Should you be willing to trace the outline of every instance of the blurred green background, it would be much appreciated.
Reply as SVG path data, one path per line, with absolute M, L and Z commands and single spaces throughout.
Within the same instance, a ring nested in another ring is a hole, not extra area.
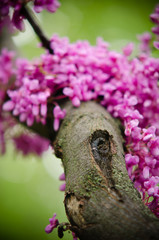
M 58 239 L 56 230 L 51 234 L 47 235 L 44 231 L 45 226 L 49 223 L 48 218 L 52 216 L 55 211 L 58 217 L 61 222 L 66 220 L 63 204 L 64 194 L 58 191 L 60 183 L 57 178 L 62 172 L 60 160 L 54 157 L 51 150 L 44 154 L 41 159 L 31 156 L 23 157 L 20 153 L 16 153 L 11 144 L 8 144 L 6 155 L 0 158 L 0 240 L 39 240 Z M 149 19 L 149 15 L 153 10 L 158 1 L 152 1 L 133 0 L 129 1 L 109 0 L 61 0 L 61 8 L 54 14 L 44 12 L 38 16 L 38 21 L 46 33 L 50 38 L 53 33 L 57 33 L 61 36 L 68 36 L 71 42 L 80 39 L 88 39 L 94 45 L 97 37 L 100 36 L 106 41 L 111 42 L 111 48 L 120 51 L 123 46 L 129 42 L 137 42 L 136 35 L 150 30 L 152 25 Z M 21 51 L 22 55 L 30 59 L 38 57 L 44 50 L 37 48 L 38 41 L 29 25 L 26 23 L 26 31 L 13 37 L 14 42 Z M 64 240 L 72 239 L 71 234 L 65 232 Z

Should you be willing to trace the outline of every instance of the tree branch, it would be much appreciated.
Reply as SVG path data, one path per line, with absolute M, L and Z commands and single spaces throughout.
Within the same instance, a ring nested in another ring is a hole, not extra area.
M 100 106 L 94 102 L 81 103 L 81 108 L 77 108 L 72 107 L 71 103 L 66 105 L 67 111 L 67 115 L 61 126 L 54 145 L 56 155 L 61 158 L 64 166 L 66 178 L 66 192 L 64 201 L 67 215 L 73 230 L 81 240 L 101 240 L 106 239 L 117 240 L 121 239 L 126 240 L 142 239 L 147 240 L 154 239 L 158 240 L 159 226 L 159 221 L 143 203 L 139 193 L 135 189 L 127 174 L 124 157 L 123 145 L 123 141 L 119 127 L 111 116 Z
M 128 177 L 125 165 L 122 134 L 119 129 L 120 127 L 106 111 L 95 102 L 90 102 L 82 103 L 80 108 L 74 108 L 70 102 L 63 107 L 67 109 L 67 115 L 62 124 L 59 131 L 56 136 L 52 126 L 53 119 L 48 117 L 46 125 L 34 124 L 31 129 L 54 142 L 54 146 L 56 155 L 61 158 L 63 163 L 66 177 L 66 185 L 65 202 L 66 213 L 74 231 L 81 240 L 101 240 L 105 239 L 110 240 L 142 240 L 158 239 L 159 227 L 159 221 L 142 202 L 140 195 L 134 188 L 132 183 Z M 26 7 L 22 7 L 23 14 L 28 20 L 41 41 L 43 46 L 52 54 L 54 53 L 50 46 L 50 42 L 45 36 L 30 14 Z
M 50 42 L 45 35 L 40 27 L 36 22 L 35 20 L 35 16 L 33 17 L 30 12 L 28 8 L 27 7 L 23 5 L 22 9 L 21 10 L 22 15 L 26 18 L 32 27 L 34 31 L 37 35 L 41 42 L 43 47 L 46 49 L 48 49 L 49 53 L 52 54 L 54 53 L 50 46 Z

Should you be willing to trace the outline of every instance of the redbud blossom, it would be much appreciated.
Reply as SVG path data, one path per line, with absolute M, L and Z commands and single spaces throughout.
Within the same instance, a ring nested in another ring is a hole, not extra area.
M 65 110 L 60 110 L 62 109 L 58 106 L 56 106 L 53 110 L 54 119 L 54 123 L 53 127 L 56 132 L 59 128 L 60 120 L 60 119 L 64 119 L 64 118 L 66 114 L 66 110 L 64 109 Z
M 49 234 L 50 233 L 55 229 L 53 228 L 56 228 L 59 224 L 58 218 L 57 220 L 56 218 L 56 214 L 54 214 L 52 218 L 49 219 L 50 224 L 46 226 L 45 231 L 45 232 Z
M 150 15 L 150 20 L 151 18 L 152 22 L 154 22 L 156 25 L 151 29 L 154 34 L 156 35 L 156 39 L 159 40 L 159 5 L 157 5 L 154 11 L 155 12 Z M 154 41 L 153 44 L 156 49 L 159 49 L 159 41 Z

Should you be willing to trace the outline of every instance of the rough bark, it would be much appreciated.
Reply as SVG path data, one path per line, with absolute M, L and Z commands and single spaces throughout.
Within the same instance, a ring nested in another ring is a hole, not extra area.
M 142 202 L 140 195 L 134 187 L 127 174 L 124 157 L 123 144 L 123 140 L 119 125 L 115 121 L 101 106 L 94 102 L 87 102 L 81 104 L 80 108 L 75 108 L 69 103 L 64 107 L 67 108 L 67 115 L 62 124 L 55 141 L 54 146 L 56 155 L 62 159 L 63 164 L 66 177 L 66 189 L 64 202 L 67 216 L 72 226 L 72 230 L 77 234 L 81 240 L 102 240 L 106 239 L 116 240 L 120 239 L 127 240 L 135 239 L 137 240 L 142 239 L 146 240 L 153 239 L 158 239 L 159 227 L 159 221 Z

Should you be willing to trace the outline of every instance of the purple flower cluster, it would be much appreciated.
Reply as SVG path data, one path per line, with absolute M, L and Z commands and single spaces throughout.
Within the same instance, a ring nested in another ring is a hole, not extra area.
M 154 47 L 158 49 L 159 49 L 159 5 L 157 5 L 155 9 L 154 14 L 153 12 L 150 16 L 150 20 L 151 18 L 152 22 L 156 24 L 156 26 L 152 28 L 152 32 L 156 35 L 157 39 L 158 40 L 154 42 Z
M 14 90 L 8 90 L 8 95 L 11 99 L 3 105 L 3 110 L 12 111 L 13 115 L 19 116 L 20 121 L 25 121 L 29 126 L 36 122 L 41 122 L 45 125 L 47 114 L 47 107 L 50 102 L 55 106 L 53 110 L 54 120 L 54 130 L 58 131 L 59 125 L 59 121 L 65 117 L 66 112 L 59 107 L 60 99 L 64 98 L 69 99 L 75 107 L 79 107 L 82 101 L 96 100 L 110 112 L 113 117 L 120 119 L 124 126 L 127 152 L 125 158 L 129 176 L 133 181 L 136 187 L 141 193 L 144 201 L 157 216 L 159 216 L 159 189 L 158 185 L 159 181 L 159 93 L 158 85 L 159 73 L 159 59 L 152 58 L 149 54 L 143 53 L 131 60 L 131 54 L 133 50 L 133 45 L 129 44 L 123 48 L 123 54 L 108 50 L 109 45 L 100 38 L 97 41 L 96 46 L 92 46 L 86 41 L 80 41 L 70 44 L 67 38 L 60 39 L 56 34 L 51 40 L 51 46 L 54 51 L 54 55 L 47 53 L 41 56 L 41 58 L 35 62 L 31 63 L 25 60 L 18 60 L 16 78 L 16 86 Z
M 0 152 L 3 153 L 5 152 L 5 131 L 14 126 L 15 122 L 11 116 L 7 112 L 2 110 L 5 109 L 10 110 L 14 108 L 14 104 L 12 101 L 8 101 L 4 104 L 3 104 L 6 99 L 7 97 L 8 99 L 7 92 L 8 88 L 10 88 L 10 91 L 15 88 L 15 85 L 21 84 L 23 83 L 19 80 L 22 76 L 23 68 L 27 62 L 26 60 L 17 61 L 17 64 L 20 64 L 20 68 L 19 75 L 16 75 L 16 71 L 13 67 L 13 63 L 12 61 L 14 56 L 14 52 L 10 52 L 5 49 L 3 49 L 1 54 L 0 57 Z M 21 150 L 24 155 L 28 154 L 29 153 L 34 153 L 38 155 L 41 155 L 43 151 L 47 150 L 49 145 L 49 142 L 39 136 L 34 134 L 35 135 L 22 134 L 22 135 L 14 137 L 13 135 L 13 140 L 17 149 L 17 150 Z M 41 106 L 43 113 L 45 110 L 45 105 Z M 22 120 L 23 120 L 25 114 L 20 115 L 21 119 Z M 29 115 L 27 120 L 29 125 L 30 121 Z M 14 116 L 18 110 L 14 109 Z M 17 76 L 17 80 L 15 84 L 14 78 L 16 78 Z M 34 80 L 31 86 L 35 85 Z M 24 90 L 24 96 L 25 94 L 25 88 L 21 89 Z M 17 101 L 19 100 L 20 102 L 20 98 L 18 98 Z M 25 106 L 26 104 L 27 106 L 27 100 L 26 102 Z
M 60 7 L 60 2 L 59 4 L 58 0 L 35 0 L 34 3 L 34 8 L 35 12 L 39 13 L 40 12 L 45 9 L 50 12 L 55 12 L 57 9 L 58 8 Z
M 49 234 L 50 233 L 55 229 L 53 228 L 56 228 L 59 224 L 58 218 L 57 220 L 56 218 L 56 214 L 54 214 L 52 218 L 49 219 L 50 224 L 46 226 L 45 231 L 45 232 Z
M 41 156 L 41 155 L 44 151 L 48 150 L 49 145 L 49 141 L 45 139 L 44 139 L 38 135 L 34 134 L 28 134 L 24 133 L 19 136 L 14 137 L 13 140 L 17 150 L 22 151 L 23 155 L 27 155 L 31 153 Z
M 26 122 L 28 126 L 32 126 L 35 120 L 37 121 L 35 122 L 40 122 L 43 124 L 47 123 L 46 122 L 47 106 L 47 98 L 51 95 L 51 91 L 48 87 L 47 85 L 47 81 L 45 81 L 45 76 L 44 74 L 40 72 L 40 68 L 35 64 L 35 65 L 27 64 L 27 61 L 22 60 L 22 62 L 18 61 L 17 63 L 18 67 L 17 72 L 17 80 L 15 84 L 20 87 L 15 90 L 8 90 L 8 96 L 9 96 L 11 100 L 6 102 L 3 106 L 4 111 L 9 111 L 13 110 L 13 115 L 15 116 L 19 116 L 20 121 L 23 122 L 27 121 Z
M 11 21 L 14 26 L 20 30 L 23 30 L 24 28 L 23 21 L 23 17 L 20 13 L 21 8 L 22 4 L 22 1 L 18 0 L 10 1 L 12 0 L 1 0 L 0 3 L 0 27 L 2 27 L 5 23 L 9 23 L 10 21 L 10 15 L 9 17 L 10 8 L 13 8 L 14 10 L 12 18 L 11 16 Z
M 56 219 L 56 214 L 54 214 L 52 218 L 49 218 L 49 220 L 50 224 L 46 226 L 45 231 L 47 234 L 51 233 L 54 229 L 58 227 L 60 224 L 58 219 Z M 77 240 L 78 239 L 75 233 L 73 232 L 72 231 L 73 240 Z
M 150 46 L 150 42 L 152 38 L 151 34 L 148 32 L 146 32 L 140 35 L 138 35 L 138 40 L 140 40 L 140 44 L 139 48 L 140 46 L 140 51 L 143 53 L 150 54 L 151 51 Z
M 23 21 L 24 17 L 21 10 L 23 5 L 28 3 L 29 2 L 33 2 L 35 12 L 40 12 L 45 9 L 49 11 L 50 12 L 55 12 L 60 5 L 58 1 L 59 0 L 1 0 L 0 3 L 0 29 L 4 26 L 2 25 L 7 25 L 8 27 L 8 24 L 12 23 L 12 25 L 21 31 L 24 30 L 24 25 Z M 13 14 L 10 18 L 11 7 L 13 10 Z
M 33 64 L 24 59 L 18 59 L 16 63 L 17 68 L 15 85 L 16 89 L 7 91 L 10 100 L 4 103 L 3 108 L 4 111 L 12 111 L 13 116 L 18 116 L 21 122 L 26 122 L 27 126 L 32 126 L 35 121 L 44 124 L 46 123 L 47 113 L 47 104 L 48 98 L 52 96 L 52 100 L 51 103 L 54 103 L 54 99 L 56 99 L 56 94 L 59 90 L 59 86 L 56 82 L 56 75 L 52 71 L 53 59 L 51 55 L 42 56 L 42 62 L 33 63 Z M 53 126 L 55 131 L 58 131 L 60 119 L 62 119 L 65 117 L 66 111 L 61 109 L 59 105 L 55 101 L 55 106 L 53 110 L 54 122 Z M 52 61 L 52 65 L 50 65 L 50 60 Z

